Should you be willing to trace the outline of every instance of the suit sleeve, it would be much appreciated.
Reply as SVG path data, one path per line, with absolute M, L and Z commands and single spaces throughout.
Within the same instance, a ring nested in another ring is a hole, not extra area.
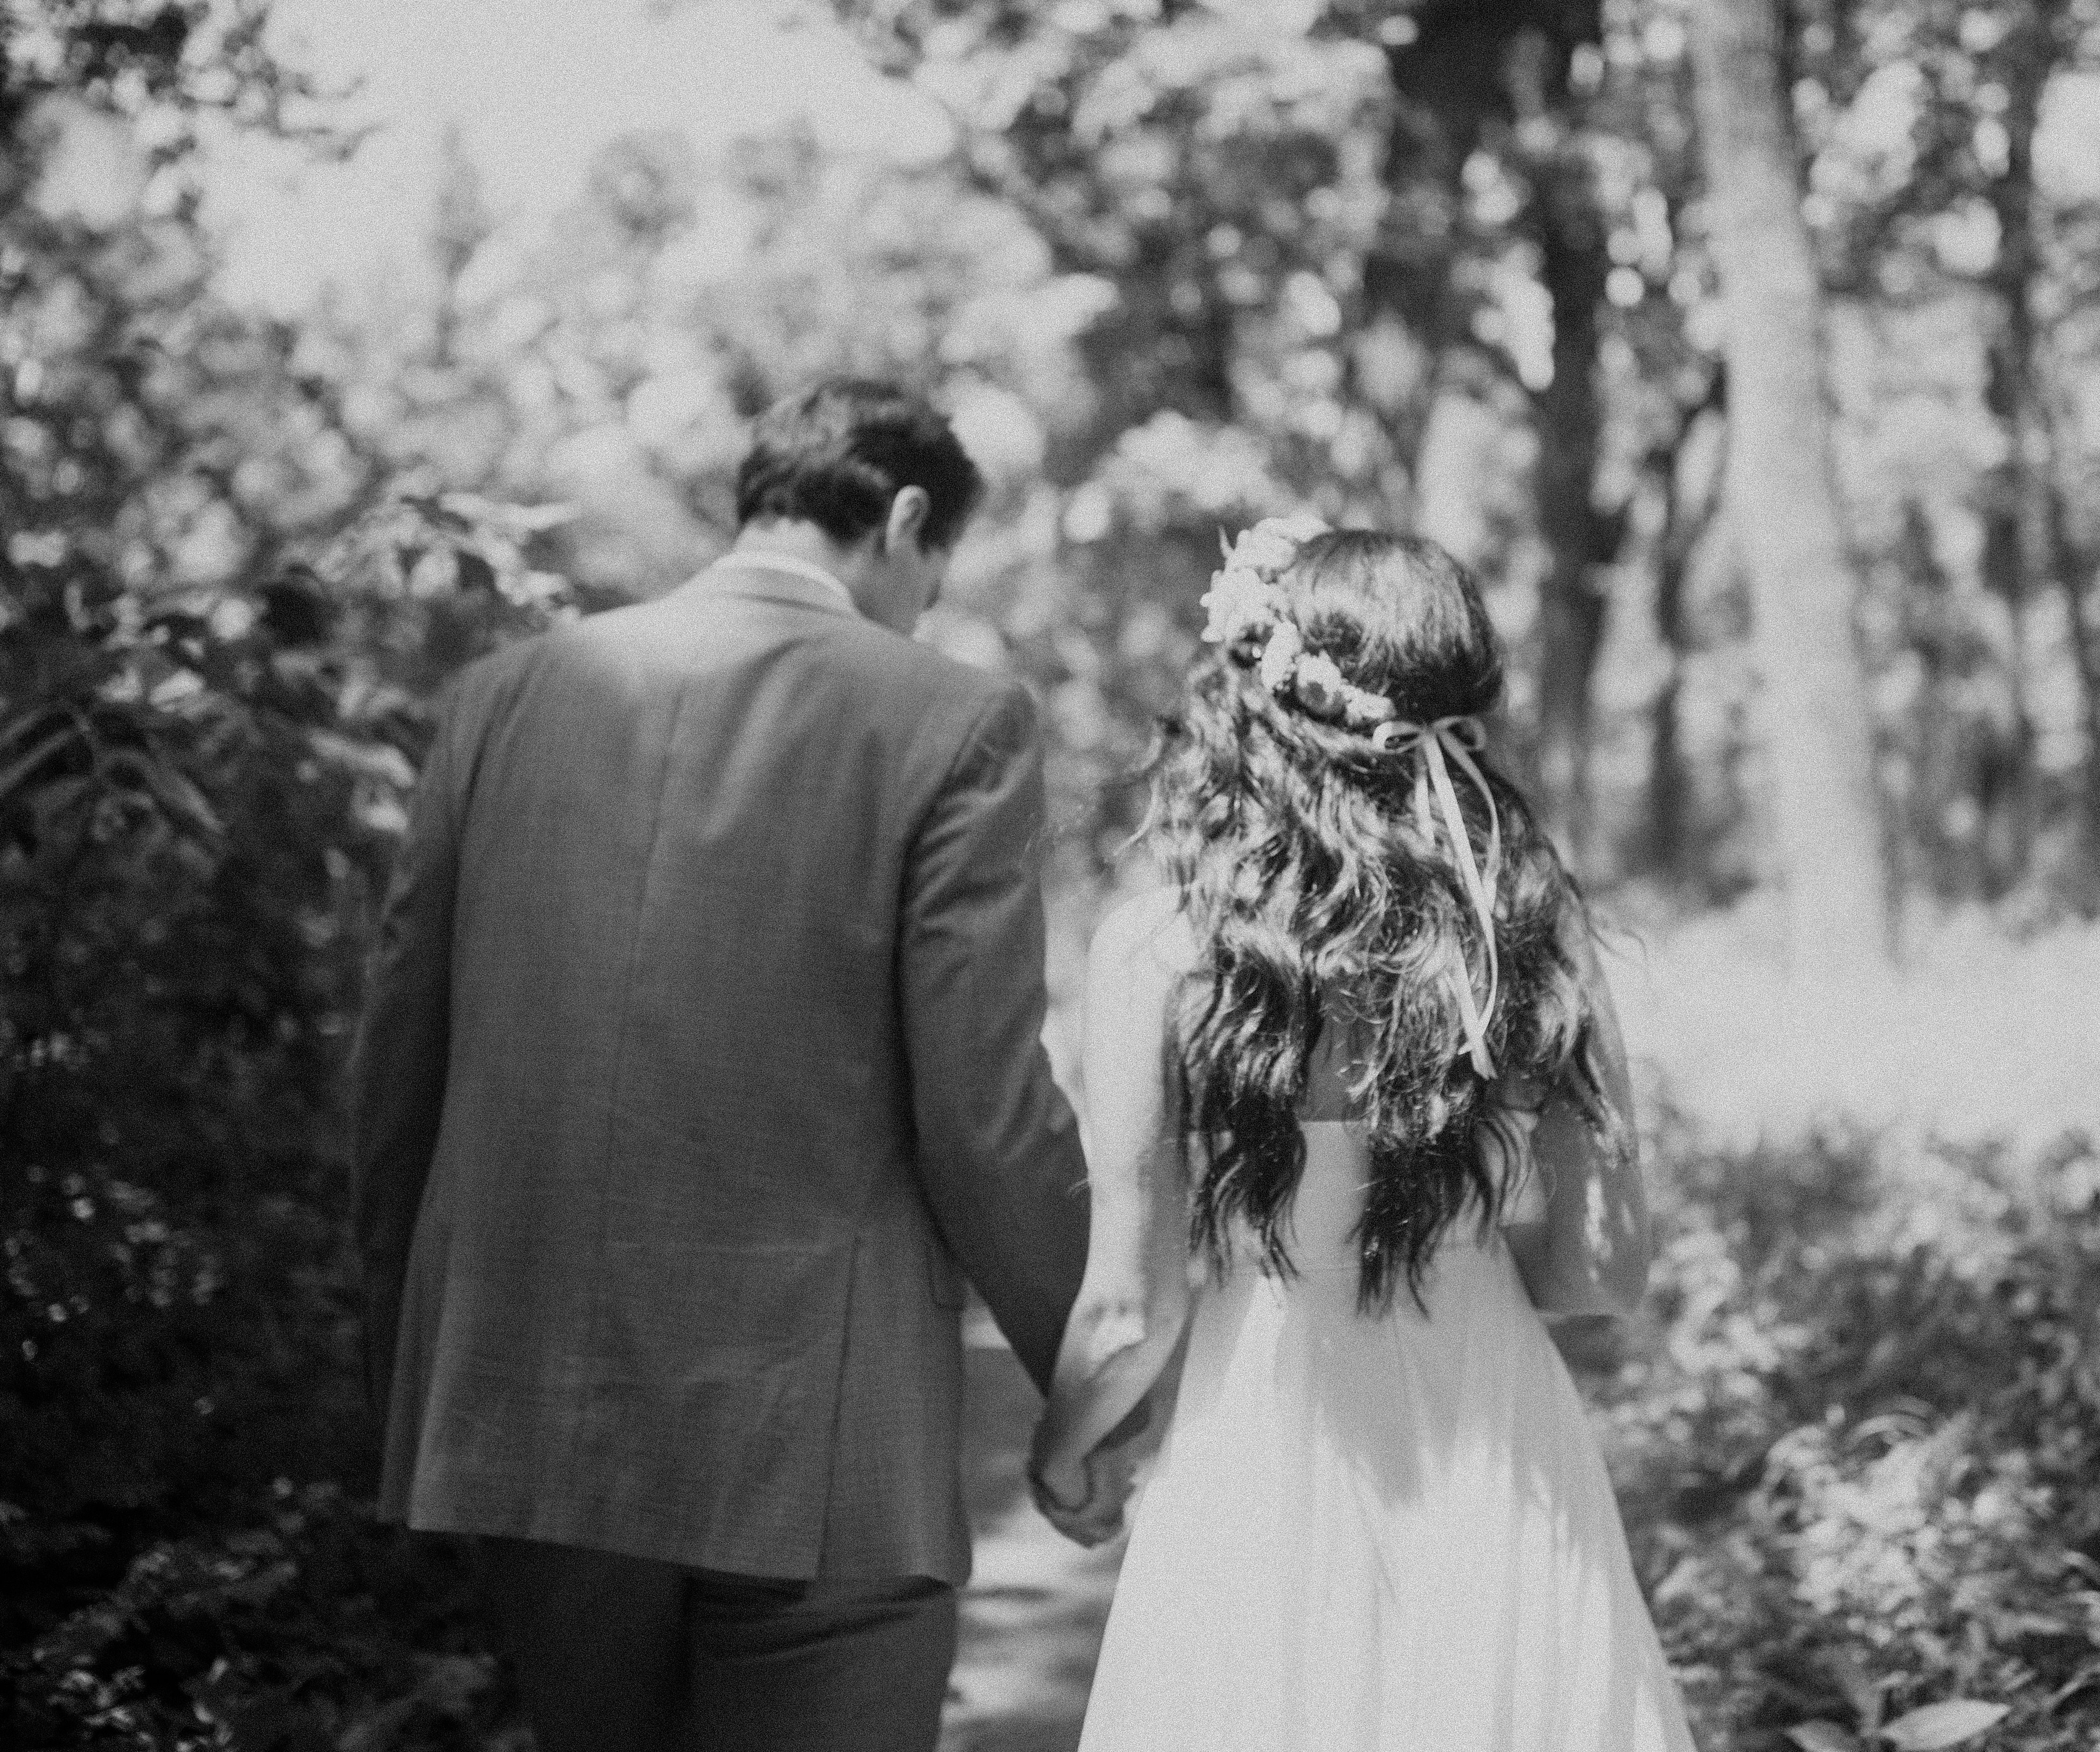
M 1044 792 L 1033 704 L 1017 686 L 987 708 L 965 742 L 911 848 L 904 900 L 900 978 L 921 1183 L 942 1233 L 1032 1379 L 1047 1391 L 1062 1331 L 1084 1267 L 1087 1232 L 1086 1172 L 1072 1110 L 1053 1081 L 1040 1038 L 1047 1004 L 1041 872 Z
M 450 969 L 459 830 L 449 716 L 439 727 L 415 794 L 408 827 L 397 854 L 367 976 L 364 1009 L 351 1061 L 351 1097 L 353 1227 L 361 1264 L 366 1383 L 377 1407 L 386 1406 L 409 1250 L 438 1136 L 446 1089 L 450 1026 Z

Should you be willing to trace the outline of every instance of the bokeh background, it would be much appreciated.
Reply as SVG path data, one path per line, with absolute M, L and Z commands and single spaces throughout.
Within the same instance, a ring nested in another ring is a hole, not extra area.
M 2100 2 L 2036 0 L 0 0 L 0 1712 L 11 1745 L 523 1747 L 506 1681 L 473 1629 L 457 1559 L 374 1530 L 350 1312 L 338 1080 L 368 933 L 439 689 L 494 643 L 682 581 L 730 539 L 730 479 L 751 414 L 821 371 L 895 374 L 934 391 L 995 483 L 925 638 L 1036 687 L 1049 736 L 1054 1054 L 1070 1072 L 1074 969 L 1139 808 L 1127 775 L 1189 657 L 1220 533 L 1284 510 L 1429 533 L 1478 568 L 1513 660 L 1498 740 L 1599 903 L 1641 1074 L 1661 1249 L 1648 1313 L 1628 1331 L 1564 1329 L 1621 1488 L 1642 1574 L 1707 1748 L 2090 1747 L 2100 1723 Z M 1061 1551 L 1021 1501 L 1017 1458 L 1032 1410 L 1008 1357 L 978 1330 L 972 1488 L 985 1554 L 948 1733 L 951 1748 L 1070 1747 L 1114 1559 Z

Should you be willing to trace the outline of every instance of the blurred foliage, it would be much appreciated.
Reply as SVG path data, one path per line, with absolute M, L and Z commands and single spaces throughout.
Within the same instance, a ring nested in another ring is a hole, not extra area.
M 1418 525 L 1483 567 L 1517 660 L 1507 739 L 1585 872 L 1601 882 L 1643 876 L 1701 902 L 1773 877 L 1762 798 L 1775 782 L 1749 726 L 1745 608 L 1727 529 L 1713 514 L 1724 436 L 1718 311 L 1688 98 L 1688 0 L 1179 6 L 1132 2 L 1028 7 L 968 0 L 840 0 L 871 43 L 955 114 L 963 174 L 1029 214 L 1065 270 L 1102 277 L 1117 300 L 1079 340 L 1101 388 L 1082 451 L 1068 455 L 1061 571 L 1089 651 L 1029 653 L 1048 686 L 1084 688 L 1096 709 L 1060 716 L 1086 792 L 1123 760 L 1185 649 L 1177 641 L 1219 522 L 1307 499 L 1333 515 Z M 2099 650 L 2095 615 L 2090 402 L 2098 10 L 2085 0 L 1972 5 L 1864 0 L 1793 7 L 1789 43 L 1807 215 L 1825 260 L 1844 492 L 1863 567 L 1866 653 L 1902 887 L 1924 903 L 2011 897 L 2032 920 L 2092 904 Z
M 371 907 L 402 817 L 433 686 L 461 660 L 564 611 L 567 584 L 527 563 L 547 519 L 417 478 L 363 448 L 342 419 L 338 389 L 300 361 L 298 335 L 224 303 L 195 210 L 198 117 L 223 113 L 326 148 L 304 86 L 261 47 L 259 11 L 76 3 L 1 13 L 0 385 L 0 1532 L 11 1745 L 76 1743 L 123 1731 L 157 1687 L 179 1702 L 186 1728 L 137 1744 L 210 1744 L 224 1625 L 270 1617 L 285 1568 L 251 1524 L 273 1505 L 273 1480 L 368 1441 L 350 1370 L 334 1088 Z M 86 137 L 136 143 L 131 197 L 86 214 L 67 192 L 67 155 Z M 19 1645 L 88 1599 L 106 1620 L 89 1640 L 115 1664 L 91 1680 L 79 1650 L 52 1662 Z M 385 1551 L 338 1507 L 333 1542 L 380 1564 Z M 192 1549 L 188 1529 L 249 1523 L 245 1545 Z
M 2090 1311 L 2100 1291 L 2100 1160 L 2089 1136 L 2072 1136 L 2025 1159 L 1983 1149 L 1888 1149 L 1865 1136 L 1833 1136 L 1803 1150 L 1718 1152 L 1680 1120 L 1665 1120 L 1657 1280 L 1630 1360 L 1594 1384 L 1605 1407 L 1607 1447 L 1661 1628 L 1710 1748 L 1778 1745 L 1777 1731 L 1820 1721 L 1826 1729 L 1795 1742 L 1816 1752 L 1864 1746 L 1912 1709 L 1961 1697 L 2009 1709 L 1989 1745 L 2055 1750 L 2090 1745 L 2100 1719 L 2100 1362 L 2091 1350 Z

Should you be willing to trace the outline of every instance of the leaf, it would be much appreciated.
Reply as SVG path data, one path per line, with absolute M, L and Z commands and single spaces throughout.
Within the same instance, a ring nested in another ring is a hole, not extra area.
M 536 533 L 561 527 L 576 519 L 580 514 L 575 506 L 563 502 L 550 502 L 536 505 L 514 505 L 505 507 L 505 518 L 515 528 L 526 533 Z
M 2045 1707 L 2045 1713 L 2054 1713 L 2063 1703 L 2089 1687 L 2100 1682 L 2100 1660 L 2089 1662 L 2051 1694 Z
M 1825 1719 L 1815 1719 L 1785 1729 L 1785 1737 L 1802 1752 L 1859 1752 L 1861 1742 L 1846 1729 Z
M 0 801 L 4 801 L 11 793 L 22 788 L 39 767 L 80 736 L 78 730 L 67 723 L 0 773 Z
M 1883 1683 L 1874 1680 L 1850 1650 L 1839 1647 L 1825 1651 L 1822 1663 L 1845 1694 L 1861 1731 L 1871 1734 L 1879 1727 L 1882 1717 Z
M 62 704 L 31 705 L 0 726 L 0 750 L 5 750 L 17 744 L 45 734 L 51 725 L 73 725 L 78 722 L 70 706 Z
M 412 510 L 435 527 L 450 534 L 462 535 L 469 533 L 472 527 L 470 519 L 460 509 L 435 495 L 404 494 L 400 502 Z M 453 500 L 469 496 L 448 495 L 445 498 Z
M 1882 1737 L 1901 1752 L 1935 1752 L 1961 1744 L 1988 1730 L 2010 1713 L 2008 1706 L 1967 1699 L 1954 1699 L 1925 1706 L 1895 1719 L 1882 1730 Z
M 425 1743 L 420 1737 L 412 1740 L 404 1732 L 418 1716 L 446 1721 L 461 1721 L 470 1714 L 478 1700 L 494 1683 L 494 1662 L 488 1657 L 452 1656 L 430 1659 L 413 1692 L 389 1703 L 353 1725 L 338 1739 L 336 1752 L 381 1752 L 384 1748 Z
M 184 774 L 162 763 L 149 768 L 147 776 L 152 794 L 169 814 L 182 821 L 202 836 L 214 839 L 224 836 L 225 826 L 198 786 Z

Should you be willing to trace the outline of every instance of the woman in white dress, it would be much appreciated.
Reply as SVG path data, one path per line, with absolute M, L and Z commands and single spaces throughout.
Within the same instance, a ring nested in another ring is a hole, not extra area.
M 1083 1752 L 1688 1752 L 1684 1712 L 1635 1579 L 1612 1493 L 1579 1401 L 1540 1314 L 1626 1313 L 1642 1292 L 1648 1251 L 1622 1047 L 1578 895 L 1519 794 L 1485 759 L 1479 717 L 1500 698 L 1502 659 L 1478 590 L 1457 563 L 1429 543 L 1293 522 L 1264 523 L 1240 538 L 1207 595 L 1211 644 L 1155 762 L 1149 838 L 1169 881 L 1104 922 L 1089 960 L 1084 1048 L 1094 1229 L 1031 1467 L 1039 1502 L 1074 1538 L 1104 1538 L 1120 1518 L 1117 1451 L 1103 1442 L 1148 1397 L 1173 1404 L 1164 1445 L 1138 1507 L 1089 1702 Z

